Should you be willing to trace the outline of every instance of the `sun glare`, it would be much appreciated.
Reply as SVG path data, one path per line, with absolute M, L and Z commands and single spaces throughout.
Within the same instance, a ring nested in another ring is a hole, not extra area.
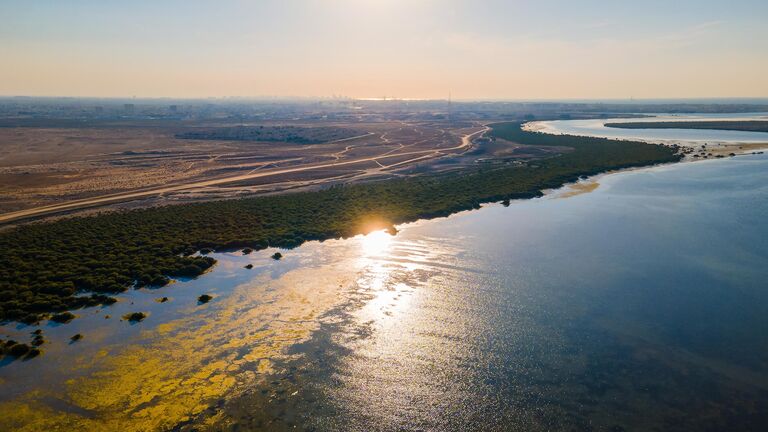
M 364 236 L 361 243 L 363 255 L 367 257 L 380 255 L 388 251 L 393 239 L 393 237 L 384 230 L 372 232 Z

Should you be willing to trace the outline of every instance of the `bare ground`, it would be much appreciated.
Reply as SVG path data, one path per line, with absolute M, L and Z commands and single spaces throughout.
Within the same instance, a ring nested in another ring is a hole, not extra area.
M 504 141 L 481 138 L 485 128 L 481 123 L 452 125 L 447 122 L 413 121 L 373 121 L 348 124 L 321 122 L 293 123 L 303 127 L 321 126 L 347 127 L 363 133 L 351 138 L 313 145 L 266 142 L 179 139 L 174 135 L 199 125 L 164 125 L 155 127 L 143 124 L 134 126 L 49 128 L 43 127 L 0 127 L 0 222 L 6 223 L 31 217 L 112 206 L 127 201 L 140 206 L 208 199 L 222 199 L 289 190 L 321 187 L 326 184 L 421 174 L 427 172 L 453 170 L 491 160 L 504 161 L 548 157 L 568 149 L 535 148 Z

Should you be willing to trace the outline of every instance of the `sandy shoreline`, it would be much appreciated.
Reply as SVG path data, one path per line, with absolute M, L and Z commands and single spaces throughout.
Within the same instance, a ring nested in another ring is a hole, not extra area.
M 768 142 L 747 142 L 711 140 L 705 142 L 697 140 L 696 141 L 676 139 L 657 139 L 635 138 L 618 138 L 597 133 L 587 134 L 578 134 L 560 133 L 553 131 L 550 125 L 547 124 L 552 120 L 545 121 L 533 121 L 522 124 L 522 129 L 526 131 L 563 135 L 599 137 L 619 140 L 628 139 L 646 142 L 650 144 L 658 144 L 670 146 L 688 147 L 693 150 L 693 153 L 687 154 L 684 161 L 693 161 L 706 159 L 719 156 L 739 155 L 752 154 L 760 152 L 768 151 Z M 627 120 L 625 119 L 605 119 L 606 123 L 613 120 Z M 699 157 L 694 157 L 694 154 L 699 155 Z

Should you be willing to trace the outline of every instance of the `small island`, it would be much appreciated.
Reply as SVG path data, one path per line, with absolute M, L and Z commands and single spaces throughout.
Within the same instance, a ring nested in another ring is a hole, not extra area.
M 51 316 L 50 320 L 59 323 L 67 323 L 74 319 L 75 315 L 69 312 L 61 312 L 63 313 L 58 313 Z
M 132 323 L 134 323 L 142 321 L 146 318 L 146 314 L 142 312 L 135 312 L 124 315 L 123 318 L 124 319 Z
M 30 347 L 29 345 L 12 340 L 0 340 L 0 358 L 6 357 L 6 356 L 12 359 L 28 359 L 33 358 L 41 354 L 41 350 L 34 346 Z
M 768 121 L 749 120 L 751 121 L 677 121 L 641 122 L 619 122 L 605 123 L 605 127 L 627 129 L 695 129 L 720 130 L 758 132 L 768 132 Z

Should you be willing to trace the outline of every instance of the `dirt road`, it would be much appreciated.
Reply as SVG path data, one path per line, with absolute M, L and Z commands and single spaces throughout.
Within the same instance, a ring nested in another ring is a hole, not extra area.
M 37 217 L 80 209 L 126 201 L 173 192 L 219 185 L 252 179 L 320 169 L 334 168 L 366 162 L 376 162 L 384 169 L 402 165 L 411 162 L 442 154 L 449 151 L 461 150 L 470 146 L 473 138 L 489 130 L 489 127 L 485 126 L 481 130 L 467 134 L 462 137 L 460 145 L 448 148 L 392 153 L 343 161 L 279 169 L 266 170 L 228 177 L 208 180 L 198 181 L 157 188 L 112 194 L 102 196 L 11 212 L 0 215 L 0 225 L 32 217 Z M 379 161 L 390 158 L 407 156 L 413 154 L 414 158 L 387 166 Z

